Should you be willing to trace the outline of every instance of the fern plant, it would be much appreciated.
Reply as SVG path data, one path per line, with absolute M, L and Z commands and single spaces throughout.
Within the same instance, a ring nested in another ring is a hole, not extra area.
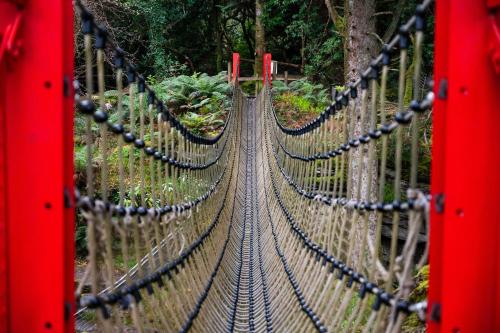
M 210 76 L 206 74 L 196 73 L 190 76 L 183 75 L 166 79 L 153 85 L 154 89 L 158 92 L 158 97 L 165 101 L 170 108 L 177 112 L 182 112 L 182 110 L 188 110 L 199 109 L 208 104 L 218 104 L 229 108 L 229 101 L 230 87 L 226 81 L 226 75 L 224 71 L 215 76 Z
M 305 79 L 301 79 L 293 82 L 287 86 L 280 81 L 273 82 L 274 104 L 280 119 L 290 127 L 298 127 L 309 120 L 313 118 L 323 110 L 329 103 L 328 91 L 322 84 L 315 84 Z
M 148 83 L 156 93 L 157 97 L 165 103 L 169 110 L 178 116 L 183 124 L 202 135 L 207 134 L 215 134 L 218 128 L 224 125 L 224 120 L 227 112 L 231 106 L 231 89 L 227 81 L 227 72 L 222 72 L 214 76 L 197 73 L 189 76 L 183 75 L 168 78 L 159 82 L 153 77 L 148 77 Z M 116 122 L 119 115 L 115 112 L 118 93 L 115 89 L 104 92 L 106 101 L 109 105 L 108 113 L 111 121 Z M 126 89 L 123 98 L 124 115 L 127 119 L 130 106 L 130 99 Z M 80 133 L 84 131 L 84 120 L 82 116 L 81 123 L 77 123 Z M 135 107 L 137 111 L 139 104 L 139 99 L 135 97 Z

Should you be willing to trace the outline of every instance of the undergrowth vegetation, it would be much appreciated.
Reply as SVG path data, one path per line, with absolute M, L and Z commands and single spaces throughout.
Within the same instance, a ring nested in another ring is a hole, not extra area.
M 226 116 L 231 106 L 231 89 L 226 80 L 226 74 L 222 72 L 215 76 L 210 76 L 196 73 L 190 76 L 181 76 L 169 78 L 157 83 L 154 78 L 149 78 L 148 83 L 155 91 L 158 98 L 165 102 L 170 112 L 177 116 L 183 124 L 196 134 L 207 136 L 216 135 L 224 125 Z M 75 166 L 78 177 L 83 174 L 86 163 L 86 157 L 84 140 L 85 126 L 85 116 L 76 112 L 75 125 Z M 117 100 L 117 90 L 105 91 L 106 104 L 110 122 L 117 122 L 119 118 L 116 106 Z M 130 98 L 127 90 L 123 98 L 124 117 L 128 120 L 130 107 Z M 111 144 L 110 159 L 110 165 L 115 165 L 118 158 L 118 152 L 115 145 Z M 110 182 L 112 186 L 117 185 L 117 170 L 111 169 Z M 137 129 L 139 125 L 138 109 L 139 105 L 138 98 L 134 98 Z M 93 159 L 96 164 L 102 163 L 98 150 L 94 149 Z M 92 129 L 93 136 L 99 136 L 99 126 L 93 122 Z M 124 157 L 128 158 L 130 151 L 130 146 L 124 146 L 123 151 Z M 146 143 L 152 143 L 147 130 L 144 138 Z M 112 141 L 117 139 L 112 135 L 107 138 Z M 139 154 L 138 150 L 132 149 L 135 154 Z M 92 98 L 97 99 L 97 95 Z M 149 126 L 149 122 L 144 125 Z
M 189 76 L 184 75 L 165 79 L 158 82 L 152 77 L 148 77 L 148 84 L 156 92 L 156 96 L 163 101 L 171 113 L 177 116 L 180 121 L 193 132 L 199 135 L 210 137 L 218 134 L 224 125 L 227 114 L 231 106 L 231 86 L 227 83 L 226 72 L 213 76 L 196 73 Z M 85 193 L 86 146 L 84 137 L 86 125 L 85 116 L 76 111 L 75 122 L 74 147 L 76 182 L 79 189 Z M 118 161 L 120 157 L 117 138 L 113 135 L 108 134 L 108 164 L 109 174 L 108 179 L 110 196 L 114 202 L 118 201 L 119 175 Z M 195 191 L 187 191 L 186 188 L 201 188 L 198 183 L 194 185 L 195 180 L 181 177 L 176 179 L 175 184 L 173 179 L 165 180 L 163 191 L 170 194 L 170 199 L 174 200 L 174 193 L 189 193 L 193 196 L 200 194 Z M 100 143 L 100 134 L 99 127 L 96 123 L 92 123 L 92 135 L 97 138 L 97 145 L 93 147 L 92 162 L 95 178 L 95 188 L 100 189 L 100 170 L 103 162 L 99 147 Z M 118 92 L 114 90 L 105 91 L 105 100 L 110 122 L 118 123 L 117 100 Z M 85 238 L 86 234 L 86 225 L 77 222 L 76 233 L 76 247 L 78 256 L 84 256 L 86 252 Z M 127 199 L 133 194 L 138 200 L 142 200 L 140 187 L 137 179 L 132 181 L 126 171 L 124 181 L 126 188 L 130 189 L 126 196 Z M 124 91 L 123 102 L 124 115 L 127 125 L 130 114 L 130 98 L 128 89 Z M 138 159 L 140 152 L 129 145 L 124 145 L 122 149 L 122 155 L 126 164 L 131 153 Z M 153 145 L 149 132 L 149 116 L 146 117 L 144 141 L 149 145 Z M 136 125 L 136 135 L 139 128 L 139 98 L 134 99 Z M 147 195 L 144 199 L 149 206 L 153 203 L 151 196 Z M 146 188 L 150 183 L 150 174 L 145 172 Z M 189 200 L 193 197 L 179 198 L 175 200 Z M 126 199 L 124 204 L 131 205 L 130 200 Z M 147 187 L 145 193 L 152 193 Z M 153 110 L 153 117 L 158 114 Z M 98 96 L 92 96 L 96 101 Z M 146 107 L 145 113 L 149 114 Z
M 427 297 L 428 290 L 429 284 L 429 265 L 425 265 L 416 273 L 415 277 L 416 283 L 416 287 L 410 295 L 409 301 L 414 303 L 424 301 Z M 411 315 L 407 317 L 402 327 L 402 332 L 411 333 L 422 333 L 427 331 L 425 325 L 415 312 L 411 314 Z
M 329 103 L 328 90 L 321 84 L 315 84 L 305 79 L 294 81 L 287 86 L 283 81 L 273 81 L 274 105 L 280 121 L 287 127 L 296 128 L 301 126 L 318 115 L 326 108 Z
M 231 105 L 231 100 L 230 96 L 231 90 L 230 86 L 227 82 L 227 76 L 226 72 L 222 72 L 217 75 L 212 76 L 196 73 L 190 76 L 185 75 L 169 78 L 157 83 L 151 78 L 153 88 L 157 91 L 157 96 L 166 103 L 172 113 L 178 116 L 181 122 L 195 133 L 208 136 L 217 134 L 217 130 L 221 128 L 224 124 L 225 116 Z

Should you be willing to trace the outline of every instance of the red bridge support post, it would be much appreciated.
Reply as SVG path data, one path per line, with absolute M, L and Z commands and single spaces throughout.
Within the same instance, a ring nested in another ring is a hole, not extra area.
M 233 84 L 237 85 L 239 83 L 238 80 L 240 76 L 240 54 L 238 53 L 233 53 L 232 59 L 233 57 L 232 64 L 233 68 L 232 69 L 232 78 Z
M 270 84 L 272 84 L 272 80 L 271 65 L 272 57 L 271 53 L 265 53 L 263 57 L 263 72 L 262 70 L 263 76 L 263 85 L 267 84 L 266 83 L 266 81 Z
M 74 332 L 74 282 L 73 149 L 73 8 L 70 0 L 0 0 L 0 332 L 18 333 L 59 332 Z
M 500 35 L 500 0 L 441 0 L 436 2 L 436 39 L 435 84 L 436 100 L 434 112 L 432 187 L 433 200 L 431 218 L 430 286 L 429 300 L 429 332 L 500 332 L 500 145 L 498 141 L 500 118 L 500 57 Z

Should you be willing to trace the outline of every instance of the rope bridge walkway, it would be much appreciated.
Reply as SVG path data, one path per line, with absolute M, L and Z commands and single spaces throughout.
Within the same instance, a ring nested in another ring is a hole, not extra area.
M 461 332 L 461 328 L 483 327 L 481 331 L 492 331 L 498 321 L 492 311 L 478 314 L 476 303 L 484 302 L 484 309 L 495 309 L 495 288 L 496 266 L 475 264 L 495 252 L 495 225 L 488 223 L 492 210 L 484 208 L 496 198 L 486 186 L 475 192 L 474 206 L 462 201 L 459 191 L 476 188 L 481 170 L 495 170 L 498 161 L 484 142 L 493 131 L 478 131 L 465 126 L 472 107 L 468 96 L 483 96 L 474 100 L 490 117 L 475 119 L 479 128 L 493 128 L 494 81 L 483 65 L 484 55 L 472 48 L 466 50 L 450 36 L 450 48 L 477 55 L 468 57 L 485 89 L 479 89 L 454 71 L 470 69 L 456 64 L 441 41 L 448 25 L 478 27 L 480 18 L 492 23 L 496 11 L 485 12 L 469 3 L 471 19 L 451 1 L 437 4 L 438 21 L 434 79 L 437 87 L 423 74 L 423 41 L 431 35 L 426 23 L 433 0 L 424 0 L 377 57 L 317 117 L 297 129 L 285 126 L 280 111 L 274 109 L 270 53 L 263 58 L 263 86 L 257 96 L 247 96 L 239 86 L 239 55 L 234 53 L 230 95 L 231 106 L 217 135 L 210 137 L 200 136 L 183 125 L 127 57 L 126 52 L 115 45 L 81 0 L 75 0 L 74 9 L 82 28 L 86 78 L 71 85 L 67 75 L 61 87 L 52 80 L 33 78 L 33 85 L 43 82 L 44 96 L 60 90 L 64 93 L 65 102 L 50 104 L 54 111 L 73 104 L 84 126 L 85 171 L 73 196 L 73 165 L 63 156 L 30 149 L 39 166 L 63 161 L 55 171 L 64 175 L 65 182 L 46 178 L 48 167 L 40 167 L 38 177 L 17 155 L 51 134 L 51 122 L 37 123 L 30 107 L 30 118 L 12 121 L 11 113 L 0 112 L 0 123 L 8 138 L 17 138 L 16 154 L 0 150 L 0 210 L 6 201 L 10 218 L 0 221 L 0 238 L 10 241 L 0 247 L 0 330 L 20 332 L 36 326 L 33 332 L 63 331 L 94 332 L 401 332 L 409 321 L 426 321 L 430 332 Z M 56 230 L 56 221 L 73 221 L 73 208 L 78 222 L 86 225 L 87 258 L 75 284 L 66 282 L 74 278 L 73 223 Z M 44 183 L 44 192 L 58 195 L 46 181 L 56 182 L 64 188 L 63 202 L 43 197 L 35 190 L 32 197 L 34 209 L 12 209 L 23 191 Z M 1 41 L 0 71 L 15 63 L 15 36 L 23 15 L 19 14 Z M 44 243 L 54 257 L 31 261 L 29 283 L 21 266 L 34 238 L 52 237 Z M 63 12 L 46 10 L 37 2 L 26 12 L 44 16 L 36 24 L 67 20 L 73 9 L 67 4 Z M 429 252 L 433 263 L 429 293 L 417 289 L 416 275 L 429 261 Z M 431 139 L 428 130 L 433 112 L 433 180 L 429 186 L 429 171 L 421 166 Z M 25 78 L 26 73 L 46 73 L 37 63 L 38 72 L 12 70 L 12 84 L 0 83 L 0 103 L 10 94 L 3 92 Z M 451 161 L 463 163 L 473 169 L 474 181 L 444 162 L 445 155 Z M 73 38 L 72 18 L 69 31 L 52 36 L 64 45 Z M 113 107 L 106 101 L 112 72 L 116 103 Z M 18 166 L 24 178 L 37 182 L 29 187 L 9 172 Z M 65 114 L 57 124 L 73 132 L 72 121 Z M 471 239 L 474 256 L 465 256 L 463 239 Z M 73 152 L 73 141 L 65 138 L 60 151 Z M 497 172 L 488 172 L 490 184 L 500 184 Z M 463 156 L 491 156 L 469 163 Z M 29 228 L 11 219 L 34 221 Z M 11 136 L 25 126 L 29 135 Z M 25 111 L 25 98 L 13 104 Z M 443 113 L 448 100 L 454 111 Z M 472 37 L 465 32 L 458 35 L 470 42 Z M 11 259 L 5 262 L 6 253 L 19 253 Z M 31 34 L 26 45 L 39 42 Z M 51 71 L 59 57 L 46 66 Z M 453 280 L 460 275 L 468 285 Z M 445 215 L 443 192 L 447 193 Z M 495 0 L 488 0 L 489 6 L 495 7 Z M 479 141 L 469 145 L 468 137 Z M 43 127 L 44 136 L 35 134 Z M 29 25 L 26 31 L 39 31 Z
M 417 253 L 418 236 L 428 230 L 429 199 L 417 186 L 419 118 L 432 107 L 433 92 L 405 107 L 404 95 L 410 34 L 415 36 L 414 97 L 421 97 L 420 80 L 425 10 L 432 1 L 426 1 L 360 78 L 338 97 L 317 119 L 298 129 L 284 128 L 273 108 L 271 82 L 266 80 L 264 88 L 256 98 L 246 97 L 235 82 L 232 91 L 232 108 L 220 133 L 214 138 L 201 137 L 190 132 L 171 114 L 118 47 L 113 51 L 117 93 L 117 111 L 113 120 L 107 112 L 104 79 L 107 35 L 83 4 L 76 2 L 81 16 L 86 62 L 86 88 L 77 86 L 77 109 L 86 116 L 87 177 L 86 189 L 77 195 L 78 207 L 88 226 L 88 266 L 76 292 L 82 306 L 77 328 L 110 332 L 135 328 L 139 332 L 192 331 L 284 332 L 399 331 L 407 315 L 416 312 L 423 318 L 427 303 L 410 303 L 414 272 L 426 264 L 427 252 Z M 387 114 L 386 95 L 392 59 L 399 59 L 399 99 L 396 115 Z M 384 202 L 387 159 L 395 159 L 394 201 Z M 404 194 L 401 185 L 403 171 L 402 152 L 408 136 L 411 150 L 409 189 Z M 380 255 L 383 219 L 389 219 L 392 229 L 388 259 Z M 109 174 L 111 167 L 119 170 L 118 196 L 111 196 Z M 125 115 L 123 78 L 126 74 L 128 83 L 129 113 Z M 123 274 L 116 268 L 116 256 L 132 267 Z M 407 229 L 403 244 L 398 242 L 399 226 L 404 222 Z M 94 71 L 97 67 L 97 102 L 93 101 Z M 94 175 L 94 159 L 99 159 L 101 175 Z M 95 309 L 95 325 L 88 320 L 90 309 Z M 90 283 L 90 294 L 81 294 L 85 283 Z M 112 146 L 116 147 L 117 158 L 111 159 Z M 389 151 L 390 140 L 395 140 L 395 150 Z M 93 132 L 94 123 L 99 126 L 99 135 Z M 398 46 L 400 57 L 393 57 Z

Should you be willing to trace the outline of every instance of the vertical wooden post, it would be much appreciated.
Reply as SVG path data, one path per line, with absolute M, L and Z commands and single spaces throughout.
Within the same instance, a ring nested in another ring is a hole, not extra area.
M 227 73 L 228 73 L 227 76 L 228 83 L 230 83 L 232 80 L 232 62 L 230 61 L 228 62 Z
M 334 84 L 332 84 L 331 87 L 331 100 L 334 101 L 338 95 L 338 93 Z
M 23 332 L 74 332 L 74 277 L 73 128 L 73 10 L 71 1 L 61 0 L 42 0 L 8 1 L 0 0 L 0 25 L 3 43 L 6 39 L 5 23 L 20 17 L 19 31 L 14 37 L 14 44 L 20 46 L 19 52 L 3 52 L 0 62 L 0 199 L 0 262 L 0 312 L 0 331 L 12 333 Z M 23 6 L 13 6 L 13 2 Z
M 285 86 L 288 86 L 288 71 L 284 71 L 284 80 Z
M 441 315 L 431 319 L 429 327 L 431 332 L 500 332 L 500 212 L 497 207 L 500 200 L 500 145 L 496 144 L 500 119 L 500 73 L 496 73 L 492 56 L 496 47 L 500 53 L 500 38 L 498 34 L 500 23 L 500 0 L 473 0 L 457 1 L 445 0 L 437 2 L 436 65 L 436 85 L 437 101 L 434 117 L 434 133 L 438 134 L 433 143 L 433 166 L 432 183 L 433 207 L 431 231 L 430 284 L 429 304 L 431 313 L 439 304 Z

